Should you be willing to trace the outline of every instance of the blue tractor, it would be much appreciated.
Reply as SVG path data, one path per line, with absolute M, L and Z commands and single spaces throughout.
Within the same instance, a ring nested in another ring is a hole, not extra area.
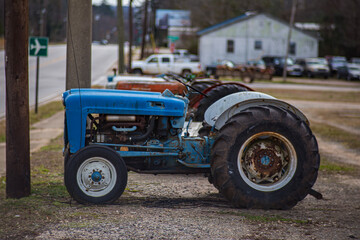
M 205 123 L 198 123 L 186 120 L 187 109 L 189 101 L 186 97 L 176 96 L 167 90 L 162 93 L 119 90 L 73 89 L 63 93 L 63 103 L 65 107 L 64 150 L 65 162 L 65 185 L 71 196 L 80 203 L 104 204 L 113 202 L 121 196 L 127 184 L 128 171 L 152 174 L 187 174 L 204 173 L 219 191 L 233 206 L 243 208 L 288 209 L 294 206 L 312 191 L 312 187 L 316 181 L 319 164 L 319 155 L 317 142 L 309 127 L 308 120 L 297 108 L 263 93 L 255 92 L 240 92 L 229 95 L 213 103 L 205 113 Z M 194 125 L 198 136 L 193 135 Z

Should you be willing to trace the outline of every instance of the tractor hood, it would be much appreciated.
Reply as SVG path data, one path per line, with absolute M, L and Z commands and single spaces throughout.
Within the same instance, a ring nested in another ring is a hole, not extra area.
M 69 142 L 70 152 L 74 153 L 85 146 L 85 132 L 88 114 L 103 114 L 126 115 L 171 116 L 171 123 L 174 128 L 182 128 L 185 120 L 185 115 L 187 110 L 188 100 L 179 96 L 175 96 L 167 89 L 163 93 L 117 90 L 93 89 L 72 89 L 63 93 L 63 103 L 65 107 L 65 125 L 64 138 L 65 145 Z
M 169 95 L 159 93 L 151 92 L 130 91 L 116 90 L 92 89 L 73 89 L 63 93 L 63 102 L 67 112 L 81 111 L 88 113 L 120 114 L 131 115 L 147 115 L 168 116 L 181 117 L 185 116 L 186 110 L 186 104 L 184 100 L 171 94 Z

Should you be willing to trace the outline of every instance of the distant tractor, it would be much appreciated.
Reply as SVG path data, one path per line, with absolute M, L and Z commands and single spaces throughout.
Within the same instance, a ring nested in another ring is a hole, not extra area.
M 158 92 L 162 92 L 167 89 L 171 91 L 172 93 L 185 96 L 188 92 L 188 90 L 183 83 L 189 84 L 189 88 L 195 88 L 189 92 L 188 99 L 190 100 L 188 108 L 189 112 L 194 114 L 193 121 L 204 121 L 204 113 L 209 106 L 221 98 L 230 94 L 243 91 L 254 91 L 253 89 L 239 82 L 225 82 L 215 79 L 206 78 L 200 79 L 193 79 L 187 78 L 174 74 L 163 74 L 156 77 L 146 76 L 109 76 L 106 88 L 110 89 L 129 90 L 147 91 Z
M 319 155 L 317 142 L 309 127 L 308 120 L 298 109 L 289 104 L 262 93 L 250 91 L 237 92 L 226 96 L 213 103 L 205 112 L 206 127 L 199 130 L 199 136 L 192 136 L 188 129 L 191 124 L 202 125 L 198 123 L 185 122 L 189 104 L 187 96 L 175 95 L 167 89 L 163 93 L 123 90 L 73 89 L 63 93 L 63 101 L 65 109 L 64 143 L 65 185 L 71 196 L 80 203 L 104 204 L 113 202 L 121 196 L 127 184 L 128 171 L 152 174 L 187 174 L 204 173 L 219 191 L 234 207 L 273 209 L 290 209 L 307 196 L 316 180 L 319 166 Z

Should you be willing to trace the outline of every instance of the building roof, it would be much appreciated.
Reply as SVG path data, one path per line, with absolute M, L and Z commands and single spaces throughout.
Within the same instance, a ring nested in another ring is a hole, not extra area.
M 262 13 L 248 12 L 244 14 L 227 20 L 211 26 L 207 28 L 201 30 L 197 32 L 198 37 L 199 36 L 204 35 L 209 33 L 239 22 L 244 21 L 259 15 L 264 15 L 269 18 L 276 21 L 280 22 L 288 26 L 290 24 L 280 19 L 274 17 L 268 14 Z M 304 31 L 293 25 L 293 29 L 295 29 L 313 38 L 318 39 L 318 37 L 310 33 Z

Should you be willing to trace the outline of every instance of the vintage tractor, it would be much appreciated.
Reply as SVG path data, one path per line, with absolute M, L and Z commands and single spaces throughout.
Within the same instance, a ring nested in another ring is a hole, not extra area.
M 71 196 L 80 203 L 104 204 L 113 202 L 121 196 L 127 184 L 128 171 L 152 174 L 187 174 L 204 173 L 219 191 L 236 207 L 272 209 L 288 209 L 294 206 L 312 191 L 312 187 L 316 181 L 319 164 L 319 155 L 317 142 L 309 127 L 307 119 L 297 108 L 263 93 L 248 91 L 231 94 L 215 102 L 205 113 L 206 129 L 200 129 L 200 136 L 192 136 L 188 127 L 201 126 L 199 122 L 185 122 L 189 101 L 186 97 L 175 95 L 167 89 L 164 93 L 101 89 L 73 89 L 63 93 L 63 103 L 65 107 L 64 149 L 65 185 Z

